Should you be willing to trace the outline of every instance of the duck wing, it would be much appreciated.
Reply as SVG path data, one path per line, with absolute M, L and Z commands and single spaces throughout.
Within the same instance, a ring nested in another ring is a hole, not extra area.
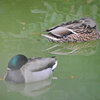
M 74 30 L 73 32 L 73 27 L 76 23 L 80 23 L 76 20 L 75 21 L 71 21 L 66 23 L 63 23 L 51 28 L 50 28 L 45 31 L 49 33 L 46 35 L 47 34 L 43 34 L 44 37 L 48 37 L 49 36 L 47 35 L 52 36 L 59 38 L 63 38 L 61 37 L 66 36 L 72 34 L 77 34 Z
M 50 68 L 53 70 L 55 69 L 57 65 L 57 61 L 54 57 L 50 58 L 43 58 L 39 57 L 37 58 L 29 58 L 27 63 L 21 68 L 24 68 L 30 70 L 32 72 L 40 71 L 45 69 Z

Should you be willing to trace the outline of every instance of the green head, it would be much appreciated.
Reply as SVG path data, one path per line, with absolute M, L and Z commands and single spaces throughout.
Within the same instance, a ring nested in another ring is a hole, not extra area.
M 12 69 L 13 70 L 17 70 L 21 68 L 25 63 L 27 63 L 28 60 L 27 57 L 26 57 L 23 55 L 20 54 L 15 56 L 8 62 L 8 68 Z

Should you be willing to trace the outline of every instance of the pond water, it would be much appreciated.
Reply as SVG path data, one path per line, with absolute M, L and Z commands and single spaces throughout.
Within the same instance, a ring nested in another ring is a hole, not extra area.
M 72 43 L 70 44 L 66 43 L 62 44 L 54 43 L 49 42 L 41 36 L 44 30 L 55 25 L 59 24 L 59 23 L 68 21 L 78 19 L 82 17 L 89 17 L 94 19 L 98 25 L 99 32 L 100 30 L 100 0 L 0 0 L 0 99 L 5 100 L 60 100 L 100 100 L 100 40 L 93 41 L 82 43 Z M 7 65 L 10 58 L 16 55 L 17 54 L 23 54 L 27 56 L 28 57 L 39 57 L 37 56 L 47 57 L 56 56 L 59 62 L 57 67 L 53 75 L 53 79 L 43 80 L 45 81 L 35 83 L 27 84 L 9 84 L 2 80 L 6 72 Z

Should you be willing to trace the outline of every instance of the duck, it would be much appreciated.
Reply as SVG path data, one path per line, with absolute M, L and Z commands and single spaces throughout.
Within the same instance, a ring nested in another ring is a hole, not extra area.
M 86 41 L 84 42 L 92 40 L 96 40 L 100 38 L 100 32 L 98 31 L 96 23 L 93 19 L 89 18 L 80 18 L 82 19 L 66 22 L 53 27 L 46 30 L 44 31 L 48 34 L 43 34 L 41 35 L 50 41 L 55 42 L 79 42 Z
M 4 80 L 8 82 L 19 83 L 25 83 L 36 82 L 41 81 L 47 79 L 51 76 L 52 76 L 53 73 L 58 63 L 55 57 L 47 58 L 38 57 L 32 58 L 28 58 L 25 56 L 21 54 L 19 54 L 11 58 L 9 62 L 8 63 L 7 71 L 4 77 Z

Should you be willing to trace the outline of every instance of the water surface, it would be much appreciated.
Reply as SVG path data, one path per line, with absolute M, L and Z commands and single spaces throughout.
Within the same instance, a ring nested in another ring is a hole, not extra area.
M 26 100 L 80 100 L 100 100 L 100 40 L 87 42 L 86 43 L 58 44 L 49 42 L 41 36 L 44 30 L 55 25 L 59 24 L 59 23 L 68 21 L 78 19 L 82 17 L 89 17 L 95 20 L 98 26 L 99 31 L 100 29 L 100 0 L 27 0 L 29 1 L 23 0 L 1 0 L 0 3 L 0 79 L 2 79 L 5 74 L 7 66 L 7 64 L 11 57 L 12 57 L 17 54 L 23 54 L 27 56 L 28 57 L 35 57 L 39 56 L 46 57 L 56 56 L 59 62 L 57 69 L 55 71 L 53 76 L 57 77 L 58 78 L 53 80 L 49 79 L 38 83 L 30 84 L 24 84 L 16 85 L 5 83 L 5 81 L 1 80 L 0 81 L 0 99 L 5 100 L 19 100 L 17 99 Z

